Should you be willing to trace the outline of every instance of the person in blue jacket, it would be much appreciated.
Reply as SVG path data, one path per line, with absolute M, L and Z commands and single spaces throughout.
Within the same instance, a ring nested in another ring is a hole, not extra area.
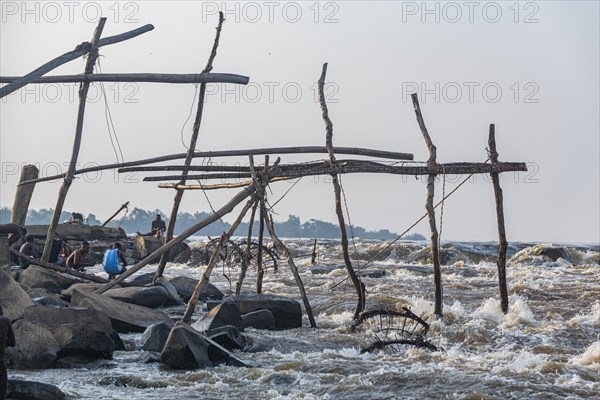
M 126 260 L 123 252 L 121 249 L 121 243 L 115 242 L 112 247 L 105 252 L 103 259 L 103 270 L 109 274 L 109 280 L 113 280 L 115 276 L 126 272 L 127 261 Z

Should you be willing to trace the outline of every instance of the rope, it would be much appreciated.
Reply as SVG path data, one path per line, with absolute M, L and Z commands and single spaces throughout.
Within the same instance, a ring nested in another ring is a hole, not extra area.
M 438 252 L 441 251 L 441 241 L 443 226 L 444 205 L 446 182 L 445 167 L 442 163 L 443 179 L 443 185 L 442 194 L 443 194 L 441 202 L 440 219 L 440 228 L 438 236 Z
M 344 187 L 343 187 L 341 175 L 340 176 L 339 174 L 338 179 L 343 197 L 346 213 L 348 217 L 348 222 L 350 229 L 353 247 L 354 248 L 355 256 L 357 264 L 358 265 L 357 270 L 360 270 L 361 268 L 360 262 L 357 257 L 358 253 L 355 240 L 354 229 L 353 224 L 352 224 L 346 197 Z
M 194 96 L 190 106 L 188 117 L 186 119 L 181 129 L 180 136 L 182 144 L 188 151 L 189 149 L 184 140 L 184 130 L 191 117 L 193 112 L 193 108 L 199 91 L 198 89 L 199 87 L 198 83 L 193 84 L 195 87 Z
M 113 150 L 115 154 L 117 162 L 124 162 L 124 158 L 122 150 L 116 131 L 110 110 L 106 93 L 105 88 L 103 82 L 99 82 L 99 84 L 104 102 L 105 108 L 105 119 L 107 123 L 107 127 L 109 136 Z M 97 61 L 97 68 L 98 72 L 102 73 L 102 70 L 100 60 L 100 56 Z M 121 160 L 119 160 L 119 153 L 121 157 Z M 115 148 L 115 141 L 117 145 Z M 112 132 L 110 131 L 112 126 Z M 114 140 L 112 139 L 114 134 Z

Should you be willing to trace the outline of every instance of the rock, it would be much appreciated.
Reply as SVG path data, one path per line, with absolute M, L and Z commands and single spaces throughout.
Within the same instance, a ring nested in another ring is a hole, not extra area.
M 199 332 L 203 332 L 228 325 L 232 325 L 238 329 L 243 329 L 244 327 L 238 308 L 234 302 L 228 302 L 217 305 L 206 314 L 191 326 Z
M 146 351 L 161 352 L 163 349 L 169 335 L 172 326 L 169 324 L 161 322 L 161 323 L 152 324 L 145 330 L 141 338 L 141 348 Z
M 539 250 L 539 255 L 549 257 L 552 261 L 556 261 L 560 258 L 571 262 L 572 258 L 569 252 L 566 248 L 562 247 L 546 247 Z
M 128 278 L 127 282 L 131 283 L 131 284 L 139 286 L 143 286 L 152 284 L 153 280 L 155 274 L 152 272 L 150 273 L 146 273 L 134 276 L 133 278 Z
M 4 315 L 12 321 L 22 318 L 24 309 L 34 304 L 33 300 L 30 297 L 17 282 L 12 279 L 10 275 L 3 270 L 0 270 L 0 304 L 3 309 Z
M 263 309 L 241 315 L 244 326 L 244 328 L 250 328 L 270 330 L 275 330 L 275 323 L 273 315 L 268 309 Z
M 293 299 L 287 297 L 274 295 L 262 294 L 244 294 L 235 296 L 228 297 L 222 302 L 234 302 L 237 306 L 240 314 L 245 314 L 263 309 L 269 310 L 273 314 L 275 325 L 275 329 L 279 330 L 302 327 L 302 310 L 299 302 Z M 221 303 L 216 301 L 207 301 L 208 308 L 211 309 Z
M 387 271 L 383 270 L 367 270 L 365 271 L 360 271 L 357 275 L 361 277 L 376 278 L 381 278 L 385 276 Z
M 42 267 L 34 265 L 32 265 L 21 273 L 19 278 L 19 282 L 28 286 L 31 288 L 42 288 L 54 293 L 61 293 L 62 290 L 66 289 L 72 285 L 81 281 Z
M 178 263 L 186 263 L 190 261 L 191 257 L 191 251 L 192 250 L 188 249 L 183 252 L 179 254 L 174 258 L 173 262 Z
M 60 238 L 70 241 L 86 241 L 90 242 L 93 240 L 112 242 L 122 239 L 128 238 L 123 229 L 119 228 L 73 224 L 58 224 L 57 227 L 56 232 Z M 26 226 L 28 234 L 29 234 L 37 238 L 45 238 L 48 231 L 48 225 L 28 225 Z
M 165 278 L 161 276 L 157 279 L 156 284 L 161 286 L 167 293 L 168 297 L 164 305 L 167 306 L 180 306 L 185 304 L 184 302 L 178 293 L 176 288 Z
M 104 295 L 84 291 L 76 288 L 72 293 L 71 304 L 87 307 L 101 311 L 107 314 L 110 318 L 114 329 L 118 332 L 142 332 L 149 326 L 155 323 L 162 322 L 172 324 L 172 320 L 165 314 L 159 311 L 136 305 L 123 302 Z
M 235 366 L 247 366 L 244 362 L 240 360 L 231 353 L 221 346 L 185 323 L 177 322 L 171 331 L 161 354 L 161 362 L 169 368 L 178 369 L 191 369 L 211 367 L 223 363 Z
M 51 293 L 45 289 L 39 288 L 30 289 L 28 293 L 32 300 L 37 304 L 46 306 L 63 307 L 69 307 L 71 304 L 64 300 L 58 295 L 54 293 Z
M 106 284 L 98 283 L 75 283 L 75 284 L 66 289 L 62 291 L 61 290 L 61 295 L 66 297 L 70 300 L 72 293 L 75 289 L 78 289 L 89 292 L 92 292 L 101 287 L 105 285 Z M 116 288 L 120 288 L 122 286 L 118 285 L 117 284 Z
M 137 359 L 138 362 L 147 364 L 150 363 L 159 363 L 160 361 L 160 352 L 148 351 L 144 351 Z
M 39 382 L 10 379 L 8 382 L 7 399 L 23 399 L 46 400 L 61 400 L 65 399 L 64 393 L 57 387 L 53 385 Z
M 226 349 L 231 351 L 236 350 L 243 350 L 247 345 L 245 337 L 241 335 L 239 331 L 235 326 L 229 325 L 207 331 L 205 333 L 208 337 Z
M 124 302 L 150 308 L 157 308 L 164 304 L 168 298 L 167 292 L 160 286 L 152 286 L 150 287 L 126 287 L 107 290 L 104 295 Z
M 112 325 L 106 313 L 92 308 L 76 307 L 72 307 L 63 309 L 59 309 L 38 305 L 34 305 L 24 309 L 24 319 L 37 325 L 46 327 L 52 331 L 63 325 L 68 324 L 90 324 L 94 325 L 99 329 L 109 333 L 112 332 Z
M 198 282 L 198 280 L 185 276 L 180 276 L 169 279 L 169 281 L 176 289 L 185 302 L 188 302 Z M 224 295 L 220 290 L 210 283 L 206 283 L 201 290 L 199 297 L 199 300 L 204 302 L 209 299 L 218 300 L 222 299 Z
M 142 259 L 146 257 L 164 245 L 163 239 L 158 238 L 151 236 L 142 236 L 138 235 L 135 239 L 134 247 L 139 254 Z M 173 261 L 179 254 L 189 250 L 189 246 L 185 243 L 181 242 L 169 251 L 168 261 Z
M 56 366 L 58 368 L 64 369 L 81 368 L 86 366 L 86 364 L 89 364 L 97 360 L 97 357 L 89 357 L 82 355 L 74 355 L 70 356 L 66 356 L 58 359 Z
M 109 332 L 96 328 L 96 326 L 91 324 L 65 324 L 55 329 L 53 332 L 61 348 L 58 354 L 58 358 L 67 357 L 82 357 L 87 360 L 94 360 L 99 358 L 110 359 L 115 348 L 115 344 L 111 337 L 112 327 Z
M 8 265 L 10 260 L 10 255 L 8 241 L 8 235 L 0 235 L 0 265 Z
M 526 248 L 520 251 L 513 256 L 510 261 L 512 263 L 519 263 L 536 265 L 540 265 L 549 261 L 556 261 L 561 258 L 572 264 L 576 264 L 578 260 L 571 254 L 567 248 L 545 244 L 538 244 Z
M 6 350 L 10 363 L 15 369 L 26 369 L 30 368 L 37 369 L 52 368 L 56 366 L 57 354 L 60 350 L 60 346 L 58 342 L 51 331 L 45 327 L 36 325 L 31 322 L 24 320 L 19 320 L 12 324 L 16 339 L 16 347 L 8 347 Z

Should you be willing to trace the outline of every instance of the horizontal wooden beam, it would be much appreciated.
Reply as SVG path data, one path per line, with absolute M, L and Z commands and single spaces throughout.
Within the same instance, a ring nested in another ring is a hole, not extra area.
M 249 77 L 235 74 L 223 73 L 180 74 L 158 73 L 107 73 L 109 74 L 67 75 L 62 75 L 41 77 L 27 83 L 32 84 L 64 83 L 97 82 L 140 82 L 181 84 L 198 83 L 229 83 L 246 85 L 249 81 Z M 1 76 L 0 83 L 10 83 L 21 79 L 20 77 L 8 76 Z
M 496 164 L 474 163 L 457 163 L 435 164 L 435 168 L 430 169 L 427 165 L 409 166 L 395 166 L 373 163 L 361 163 L 354 160 L 339 164 L 333 168 L 326 166 L 308 169 L 298 168 L 287 168 L 283 165 L 271 172 L 270 177 L 275 178 L 282 177 L 293 178 L 307 176 L 358 173 L 383 173 L 401 175 L 428 175 L 433 174 L 442 175 L 484 174 L 517 171 L 527 171 L 526 164 L 505 162 Z M 210 174 L 188 175 L 187 179 L 205 180 L 218 179 L 247 179 L 251 177 L 251 173 L 239 172 L 231 173 L 216 173 Z M 181 179 L 181 175 L 145 177 L 143 181 L 164 181 Z
M 89 53 L 92 44 L 88 42 L 83 42 L 72 51 L 65 53 L 58 57 L 44 64 L 28 74 L 13 81 L 0 89 L 0 99 L 15 91 L 63 64 L 85 55 Z M 154 25 L 148 24 L 134 30 L 99 40 L 97 44 L 97 48 L 121 42 L 135 37 L 154 29 Z
M 257 155 L 308 154 L 328 153 L 326 147 L 322 146 L 305 146 L 303 147 L 283 147 L 217 151 L 199 152 L 194 152 L 194 158 L 212 158 Z M 75 170 L 74 175 L 112 169 L 143 165 L 186 158 L 187 153 L 174 154 L 128 162 L 103 165 Z M 349 147 L 334 147 L 336 154 L 354 155 L 395 160 L 413 160 L 413 154 Z M 49 181 L 63 178 L 65 173 L 22 182 L 18 185 L 30 184 Z

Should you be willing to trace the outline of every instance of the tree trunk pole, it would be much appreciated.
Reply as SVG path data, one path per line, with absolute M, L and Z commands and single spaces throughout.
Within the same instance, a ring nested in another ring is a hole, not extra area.
M 277 248 L 287 259 L 288 265 L 290 268 L 298 286 L 309 321 L 312 328 L 316 328 L 317 326 L 314 317 L 311 305 L 310 305 L 304 286 L 297 268 L 289 251 L 283 243 L 277 236 L 267 212 L 264 216 L 264 221 L 274 244 Z
M 435 303 L 434 314 L 438 317 L 442 317 L 443 313 L 443 292 L 441 278 L 441 270 L 439 252 L 439 238 L 436 225 L 434 205 L 435 173 L 430 173 L 428 177 L 426 204 L 426 208 L 429 219 L 429 223 L 431 232 L 431 247 L 434 273 L 435 295 Z M 436 148 L 431 139 L 428 132 L 423 119 L 420 108 L 416 92 L 412 97 L 413 104 L 419 126 L 424 139 L 429 150 L 430 156 L 428 160 L 428 168 L 434 172 L 436 165 Z
M 41 260 L 47 262 L 50 256 L 54 236 L 68 191 L 73 180 L 81 143 L 83 128 L 84 116 L 86 101 L 90 83 L 81 83 L 79 91 L 79 107 L 77 119 L 76 129 L 71 158 L 67 173 L 60 188 L 57 201 L 49 227 Z M 106 18 L 102 17 L 99 22 L 92 39 L 85 68 L 84 74 L 92 74 L 95 63 L 98 57 L 98 42 L 106 22 Z
M 127 270 L 127 271 L 97 290 L 96 292 L 100 294 L 116 285 L 142 268 L 149 264 L 155 259 L 171 249 L 201 229 L 209 225 L 229 213 L 240 203 L 249 196 L 253 195 L 256 189 L 253 185 L 242 190 L 226 204 L 218 210 L 217 210 L 207 217 L 187 229 L 181 233 L 175 238 L 170 241 Z
M 497 264 L 498 268 L 499 287 L 501 302 L 501 309 L 505 315 L 508 311 L 508 296 L 506 274 L 506 265 L 507 249 L 508 245 L 506 237 L 503 204 L 503 192 L 500 186 L 499 177 L 499 173 L 491 173 L 495 197 L 497 218 L 499 238 L 499 252 Z M 490 123 L 489 132 L 489 137 L 488 141 L 491 164 L 498 164 L 498 154 L 496 149 L 495 134 L 495 125 Z
M 317 256 L 317 240 L 315 237 L 314 241 L 313 248 L 311 256 L 311 265 L 315 265 Z
M 335 207 L 341 234 L 341 240 L 342 252 L 346 268 L 349 276 L 353 284 L 358 297 L 358 301 L 354 316 L 354 320 L 358 319 L 366 304 L 366 293 L 364 285 L 355 272 L 350 259 L 348 248 L 348 239 L 341 204 L 341 190 L 338 179 L 337 173 L 331 173 L 334 190 L 335 200 Z M 319 96 L 323 119 L 326 126 L 326 145 L 328 152 L 331 169 L 336 167 L 336 161 L 333 149 L 332 139 L 333 135 L 333 124 L 328 115 L 328 110 L 324 94 L 324 83 L 328 64 L 324 62 L 319 82 L 318 80 Z
M 251 247 L 252 233 L 253 225 L 257 207 L 259 203 L 256 199 L 254 201 L 248 226 L 247 245 L 243 261 L 240 268 L 240 275 L 236 284 L 235 294 L 238 295 L 240 294 L 243 283 L 251 257 Z
M 257 262 L 257 270 L 256 293 L 258 294 L 262 293 L 262 286 L 264 274 L 263 263 L 263 250 L 264 228 L 264 219 L 266 214 L 265 201 L 265 187 L 267 183 L 266 177 L 265 175 L 268 170 L 268 156 L 266 156 L 265 164 L 261 178 L 258 180 L 254 166 L 254 160 L 252 155 L 249 156 L 250 164 L 250 169 L 253 177 L 260 186 L 262 188 L 258 191 L 259 203 L 259 228 L 258 237 Z
M 195 310 L 199 295 L 202 289 L 207 282 L 209 282 L 210 276 L 219 258 L 219 254 L 223 245 L 229 240 L 247 213 L 254 203 L 254 199 L 249 200 L 241 211 L 238 217 L 227 232 L 222 234 L 218 244 L 213 251 L 209 260 L 207 267 L 195 288 L 187 305 L 186 311 L 182 319 L 183 322 L 189 324 L 192 316 Z
M 105 226 L 124 209 L 127 209 L 129 204 L 129 202 L 126 202 L 110 217 L 100 226 Z
M 11 220 L 10 222 L 21 226 L 25 225 L 29 205 L 35 188 L 35 184 L 17 186 L 11 216 Z M 20 182 L 36 179 L 38 177 L 39 171 L 35 165 L 25 165 L 21 171 Z
M 187 155 L 184 162 L 185 167 L 190 166 L 193 159 L 203 114 L 206 92 L 206 83 L 202 82 L 200 87 L 200 91 L 196 115 Z M 165 242 L 172 240 L 178 212 L 183 195 L 185 191 L 178 189 L 174 198 L 174 202 L 165 235 Z M 215 57 L 219 42 L 222 26 L 224 19 L 223 13 L 219 11 L 219 22 L 216 31 L 216 36 L 214 41 L 212 50 L 205 68 L 201 73 L 208 73 L 213 69 L 212 64 Z M 169 253 L 165 252 L 161 257 L 158 268 L 153 279 L 154 282 L 163 275 L 168 258 Z M 188 170 L 184 169 L 179 184 L 185 185 L 187 178 Z

